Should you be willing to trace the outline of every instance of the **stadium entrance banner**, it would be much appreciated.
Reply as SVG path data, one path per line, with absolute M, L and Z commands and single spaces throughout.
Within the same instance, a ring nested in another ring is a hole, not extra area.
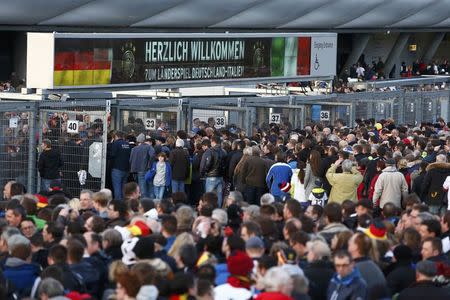
M 189 34 L 79 34 L 57 33 L 28 33 L 27 76 L 28 88 L 64 88 L 121 85 L 149 85 L 157 83 L 173 83 L 201 81 L 207 84 L 228 81 L 258 81 L 271 80 L 276 81 L 309 77 L 331 77 L 335 75 L 337 43 L 336 34 L 329 33 L 299 34 L 211 34 L 207 35 Z M 43 77 L 42 66 L 45 65 L 47 77 Z

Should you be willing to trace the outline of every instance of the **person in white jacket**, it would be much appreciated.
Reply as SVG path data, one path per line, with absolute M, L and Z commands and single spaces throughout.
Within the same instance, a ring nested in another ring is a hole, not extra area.
M 394 159 L 387 159 L 385 163 L 386 167 L 379 176 L 375 184 L 375 189 L 373 197 L 373 202 L 376 206 L 379 200 L 379 208 L 383 208 L 386 203 L 393 203 L 397 207 L 401 207 L 401 203 L 402 195 L 407 194 L 408 190 L 408 186 L 405 178 L 403 174 L 396 169 L 396 163 Z

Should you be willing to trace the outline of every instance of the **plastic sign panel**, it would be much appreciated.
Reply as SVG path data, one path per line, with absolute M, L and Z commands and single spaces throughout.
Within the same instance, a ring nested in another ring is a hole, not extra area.
M 101 178 L 102 176 L 102 150 L 103 150 L 101 142 L 93 142 L 89 147 L 89 160 L 88 171 L 91 176 L 95 178 Z
M 270 113 L 269 124 L 271 123 L 280 124 L 281 122 L 281 114 L 272 113 L 271 115 Z
M 305 77 L 334 77 L 336 72 L 337 33 L 236 33 L 226 34 L 220 33 L 200 34 L 146 34 L 132 33 L 128 34 L 102 33 L 28 33 L 27 50 L 27 88 L 61 88 L 117 85 L 140 85 L 161 83 L 202 81 L 206 85 L 217 85 L 217 81 L 226 82 L 246 81 L 253 82 L 288 79 L 293 80 Z
M 215 128 L 222 128 L 226 126 L 227 125 L 226 118 L 221 116 L 215 118 Z
M 75 134 L 79 132 L 79 122 L 76 120 L 69 120 L 67 123 L 67 132 Z
M 20 120 L 16 117 L 11 117 L 9 120 L 9 128 L 17 128 L 18 126 L 18 120 Z
M 329 121 L 330 119 L 330 111 L 322 111 L 324 110 L 320 111 L 320 121 Z
M 147 118 L 146 120 L 145 118 L 145 129 L 148 130 L 155 130 L 156 128 L 156 119 L 151 118 Z

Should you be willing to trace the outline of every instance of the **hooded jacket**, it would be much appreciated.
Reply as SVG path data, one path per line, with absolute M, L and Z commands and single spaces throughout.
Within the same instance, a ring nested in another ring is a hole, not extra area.
M 3 273 L 5 278 L 9 280 L 13 283 L 15 287 L 15 291 L 20 295 L 29 295 L 34 282 L 39 275 L 40 271 L 40 267 L 37 265 L 28 263 L 25 261 L 15 257 L 8 257 L 3 268 Z
M 408 186 L 404 176 L 401 172 L 397 171 L 396 166 L 387 166 L 382 172 L 379 176 L 375 184 L 375 189 L 374 194 L 372 199 L 373 203 L 377 203 L 380 199 L 380 207 L 383 208 L 385 204 L 389 202 L 393 203 L 397 207 L 401 207 L 401 203 L 402 195 L 403 194 L 408 192 Z
M 280 190 L 280 186 L 283 182 L 290 183 L 292 174 L 292 168 L 288 164 L 279 162 L 272 165 L 269 170 L 266 177 L 266 184 L 270 191 L 273 196 L 283 196 L 287 194 Z
M 424 178 L 422 186 L 422 191 L 421 200 L 424 201 L 428 205 L 442 205 L 444 199 L 445 193 L 442 186 L 446 179 L 450 174 L 450 163 L 444 163 L 436 162 L 428 165 L 426 170 L 427 172 Z

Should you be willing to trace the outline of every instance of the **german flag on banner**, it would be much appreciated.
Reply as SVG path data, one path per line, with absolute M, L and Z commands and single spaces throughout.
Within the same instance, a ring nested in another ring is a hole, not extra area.
M 54 76 L 54 86 L 72 86 L 93 85 L 110 84 L 112 63 L 112 49 L 103 49 L 95 48 L 94 50 L 82 51 L 63 51 L 55 53 Z

